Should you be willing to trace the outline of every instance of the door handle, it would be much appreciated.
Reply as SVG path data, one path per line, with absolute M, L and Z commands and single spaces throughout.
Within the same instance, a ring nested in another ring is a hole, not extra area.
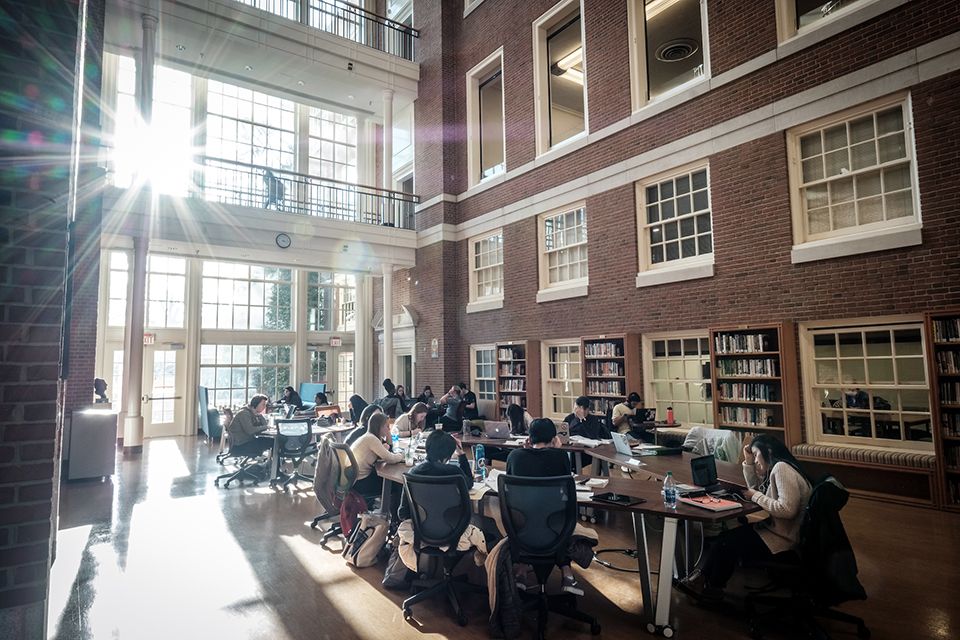
M 146 395 L 142 397 L 143 402 L 148 402 L 154 400 L 177 400 L 182 399 L 182 396 L 162 397 L 153 397 Z

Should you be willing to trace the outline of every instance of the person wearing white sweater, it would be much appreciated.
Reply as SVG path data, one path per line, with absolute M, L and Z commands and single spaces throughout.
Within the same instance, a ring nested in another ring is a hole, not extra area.
M 795 548 L 799 541 L 799 532 L 812 489 L 811 484 L 796 459 L 781 441 L 772 436 L 764 434 L 756 437 L 744 449 L 743 473 L 748 487 L 743 494 L 745 498 L 758 504 L 770 517 L 755 525 L 742 526 L 724 532 L 713 545 L 706 559 L 703 572 L 705 578 L 704 597 L 710 600 L 722 599 L 724 589 L 739 560 L 762 561 L 782 552 Z
M 379 493 L 382 486 L 383 479 L 378 475 L 375 467 L 376 463 L 381 460 L 392 463 L 403 462 L 403 455 L 399 453 L 390 451 L 384 443 L 390 438 L 390 429 L 387 416 L 383 413 L 376 413 L 369 417 L 367 425 L 367 432 L 350 445 L 358 466 L 357 480 L 352 489 L 363 495 L 373 495 Z

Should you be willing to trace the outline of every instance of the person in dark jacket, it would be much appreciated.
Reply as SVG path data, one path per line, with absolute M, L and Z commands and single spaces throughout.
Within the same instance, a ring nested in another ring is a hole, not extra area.
M 361 413 L 356 421 L 357 426 L 354 430 L 350 432 L 345 440 L 345 444 L 351 445 L 364 434 L 367 432 L 367 427 L 370 417 L 376 413 L 383 412 L 379 405 L 371 404 L 365 406 Z
M 611 434 L 602 417 L 590 413 L 591 402 L 589 398 L 581 396 L 576 399 L 573 413 L 565 417 L 563 421 L 569 425 L 569 434 L 594 439 L 611 439 Z
M 295 407 L 297 411 L 302 411 L 304 407 L 303 402 L 296 390 L 291 386 L 284 387 L 282 402 L 286 405 Z
M 369 405 L 360 395 L 354 394 L 348 399 L 348 406 L 350 413 L 350 419 L 353 424 L 359 424 L 362 412 Z
M 385 378 L 382 385 L 387 395 L 376 401 L 383 411 L 390 419 L 394 419 L 403 413 L 402 402 L 396 393 L 396 387 L 390 378 Z

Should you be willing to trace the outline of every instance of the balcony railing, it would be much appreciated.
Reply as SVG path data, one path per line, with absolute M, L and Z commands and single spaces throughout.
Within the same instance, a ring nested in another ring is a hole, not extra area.
M 415 60 L 415 45 L 420 33 L 416 29 L 370 12 L 342 0 L 308 0 L 304 3 L 299 0 L 235 0 L 241 3 L 309 26 L 410 61 Z

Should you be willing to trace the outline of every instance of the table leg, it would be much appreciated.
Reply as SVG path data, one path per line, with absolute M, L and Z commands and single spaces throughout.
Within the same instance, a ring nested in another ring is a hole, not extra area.
M 674 569 L 674 555 L 676 546 L 677 528 L 678 522 L 677 518 L 665 517 L 664 522 L 659 569 L 655 623 L 659 628 L 669 624 L 669 616 L 671 601 L 672 581 Z
M 279 475 L 279 437 L 274 437 L 271 454 L 270 467 L 270 482 L 273 483 Z
M 392 487 L 393 481 L 384 478 L 382 484 L 380 513 L 389 517 L 392 512 Z
M 637 553 L 638 570 L 641 584 L 641 595 L 643 602 L 643 619 L 645 623 L 652 623 L 654 619 L 654 606 L 652 598 L 651 579 L 644 517 L 642 513 L 633 512 L 632 515 Z

